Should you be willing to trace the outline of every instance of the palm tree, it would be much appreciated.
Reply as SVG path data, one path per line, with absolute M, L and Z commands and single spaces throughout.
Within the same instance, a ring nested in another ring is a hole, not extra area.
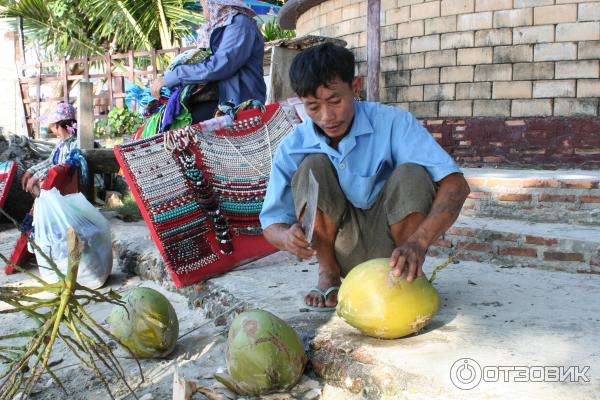
M 178 41 L 191 35 L 193 27 L 204 23 L 195 1 L 184 0 L 0 0 L 0 17 L 9 18 L 22 18 L 25 35 L 29 41 L 34 41 L 46 50 L 48 58 L 64 57 L 73 58 L 84 56 L 101 55 L 108 51 L 112 53 L 146 50 L 154 48 L 171 48 L 178 45 Z

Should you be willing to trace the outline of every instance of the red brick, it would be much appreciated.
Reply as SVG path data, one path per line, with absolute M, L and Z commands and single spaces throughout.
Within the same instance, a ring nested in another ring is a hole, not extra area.
M 452 242 L 449 240 L 439 240 L 435 242 L 434 245 L 435 246 L 446 248 L 451 248 L 452 246 Z
M 550 238 L 546 238 L 534 236 L 526 236 L 526 238 L 525 242 L 528 244 L 551 246 L 558 243 L 557 239 Z
M 522 185 L 523 180 L 519 179 L 493 178 L 495 179 L 488 179 L 486 183 L 488 185 L 486 186 L 497 187 L 521 187 Z
M 532 199 L 532 195 L 530 194 L 499 194 L 496 198 L 500 201 L 513 201 L 517 202 L 522 201 L 531 201 Z
M 570 180 L 568 181 L 561 181 L 561 186 L 562 188 L 573 189 L 595 189 L 599 188 L 599 182 L 594 180 Z
M 477 177 L 470 177 L 466 179 L 469 185 L 478 186 L 485 186 L 486 184 L 486 180 L 485 178 Z
M 503 161 L 504 160 L 502 157 L 496 156 L 485 156 L 484 158 L 483 156 L 483 161 L 487 163 L 499 163 Z
M 577 197 L 574 195 L 554 195 L 542 193 L 539 197 L 539 201 L 544 202 L 575 202 Z
M 484 243 L 461 242 L 457 243 L 458 248 L 468 250 L 480 252 L 491 252 L 492 249 L 490 244 Z
M 584 270 L 579 269 L 575 272 L 582 274 L 589 274 L 600 275 L 600 271 Z
M 506 234 L 502 233 L 493 233 L 488 237 L 492 240 L 508 241 L 515 242 L 520 238 L 520 235 L 515 234 L 511 233 Z
M 580 201 L 584 203 L 600 203 L 600 196 L 579 196 Z
M 471 261 L 481 262 L 483 259 L 481 256 L 469 254 L 462 253 L 458 253 L 453 257 L 460 260 Z
M 531 257 L 537 257 L 537 250 L 535 249 L 524 248 L 514 247 L 510 247 L 506 248 L 501 248 L 498 250 L 498 254 L 506 256 L 510 256 Z
M 448 231 L 449 234 L 461 236 L 476 237 L 480 234 L 480 230 L 478 229 L 467 228 L 455 227 L 451 227 Z
M 559 183 L 557 180 L 541 179 L 524 179 L 526 180 L 522 180 L 522 187 L 525 188 L 554 188 L 559 187 Z
M 504 123 L 508 126 L 521 126 L 525 125 L 525 121 L 523 120 L 508 120 Z
M 486 199 L 491 197 L 491 193 L 487 192 L 475 191 L 476 192 L 471 192 L 468 196 L 468 198 L 473 199 Z
M 544 252 L 544 260 L 549 261 L 574 261 L 583 262 L 584 260 L 583 254 L 579 253 L 554 252 Z

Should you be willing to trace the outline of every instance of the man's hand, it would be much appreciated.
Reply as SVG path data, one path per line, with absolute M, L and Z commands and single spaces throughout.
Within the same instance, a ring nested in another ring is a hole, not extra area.
M 282 224 L 274 224 L 266 228 L 263 233 L 268 242 L 280 250 L 289 252 L 302 260 L 308 259 L 317 254 L 316 251 L 309 248 L 311 244 L 307 242 L 303 231 L 299 224 L 296 223 L 292 225 Z
M 302 229 L 298 223 L 289 226 L 291 227 L 285 231 L 283 238 L 283 245 L 285 250 L 302 260 L 309 259 L 314 255 L 316 255 L 316 251 L 309 248 L 311 244 L 305 240 L 306 238 Z
M 408 239 L 402 246 L 395 248 L 391 255 L 390 266 L 392 269 L 392 274 L 397 277 L 400 277 L 406 271 L 406 281 L 411 282 L 417 277 L 425 276 L 422 269 L 427 250 L 427 246 L 415 240 Z
M 157 99 L 161 98 L 160 97 L 160 93 L 161 89 L 165 86 L 165 83 L 163 78 L 156 78 L 151 84 L 151 96 Z
M 30 178 L 32 178 L 33 175 L 29 172 L 25 172 L 22 176 L 21 181 L 21 186 L 24 191 L 26 190 L 27 184 Z

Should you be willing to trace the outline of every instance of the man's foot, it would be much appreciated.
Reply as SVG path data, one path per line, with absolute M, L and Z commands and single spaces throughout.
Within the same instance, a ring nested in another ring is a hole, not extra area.
M 307 306 L 319 308 L 329 308 L 337 306 L 337 298 L 338 290 L 330 290 L 333 287 L 339 287 L 341 283 L 340 275 L 320 272 L 317 287 L 321 292 L 316 291 L 312 291 L 307 294 L 304 299 Z M 327 296 L 323 295 L 327 293 Z

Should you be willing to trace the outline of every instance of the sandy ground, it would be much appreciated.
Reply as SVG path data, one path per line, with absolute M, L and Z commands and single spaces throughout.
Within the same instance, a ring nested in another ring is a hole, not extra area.
M 215 326 L 214 321 L 205 318 L 201 309 L 189 307 L 187 298 L 167 290 L 152 281 L 143 281 L 138 277 L 130 276 L 117 272 L 116 260 L 113 271 L 107 283 L 100 291 L 112 289 L 122 294 L 135 287 L 141 286 L 153 288 L 161 292 L 170 300 L 178 315 L 180 329 L 178 341 L 174 352 L 164 359 L 140 360 L 145 380 L 141 382 L 136 362 L 121 349 L 117 349 L 116 353 L 127 375 L 130 385 L 134 386 L 137 397 L 145 400 L 172 398 L 173 371 L 178 370 L 179 375 L 191 380 L 203 387 L 216 390 L 222 399 L 237 398 L 213 379 L 213 373 L 226 371 L 224 352 L 227 332 L 224 326 Z M 67 390 L 67 395 L 52 381 L 48 375 L 44 375 L 31 394 L 32 399 L 48 400 L 52 399 L 93 400 L 102 400 L 110 398 L 102 384 L 91 372 L 82 367 L 78 361 L 65 346 L 59 343 L 55 347 L 50 361 L 55 364 L 54 370 Z M 265 396 L 266 399 L 288 399 L 293 398 L 310 400 L 320 398 L 322 391 L 322 383 L 305 375 L 300 383 L 291 393 Z M 17 314 L 0 314 L 0 336 L 35 327 L 33 323 L 24 316 Z M 108 329 L 107 320 L 113 306 L 109 304 L 95 304 L 85 307 L 93 317 Z M 5 275 L 0 274 L 0 285 L 27 285 L 35 283 L 24 274 Z M 110 388 L 117 399 L 134 399 L 123 383 L 114 377 L 110 381 Z M 12 241 L 16 236 L 16 230 L 6 229 L 0 232 L 0 251 L 6 254 L 12 246 Z M 192 399 L 205 399 L 204 395 L 197 393 Z M 0 310 L 8 308 L 6 304 L 0 302 Z M 329 392 L 336 394 L 336 388 L 328 388 Z M 5 367 L 0 363 L 0 372 Z

